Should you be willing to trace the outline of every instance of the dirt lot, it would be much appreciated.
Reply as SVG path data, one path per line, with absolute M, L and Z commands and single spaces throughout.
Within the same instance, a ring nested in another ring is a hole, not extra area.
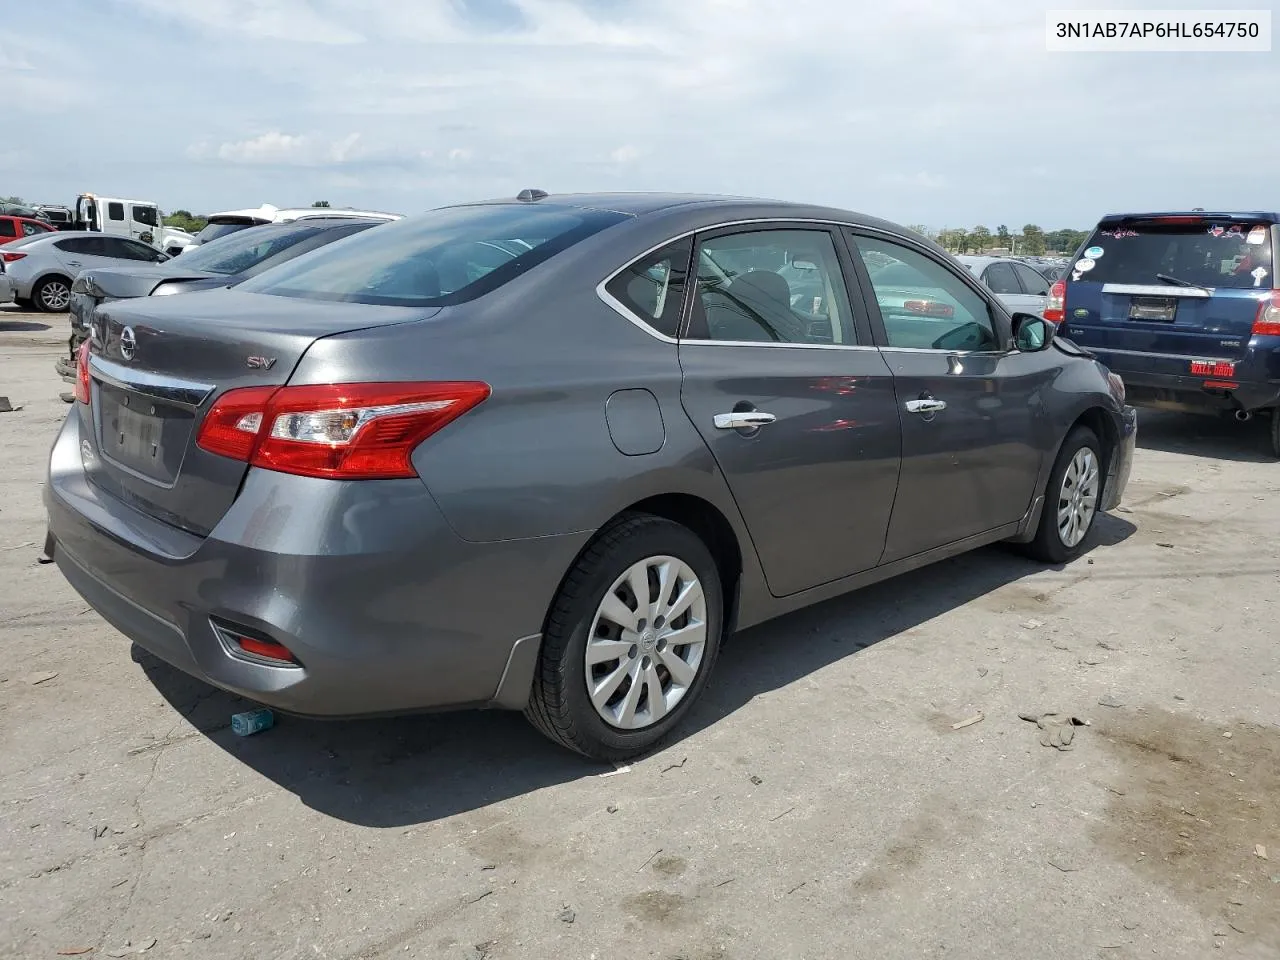
M 742 634 L 730 644 L 683 740 L 621 771 L 586 765 L 548 745 L 517 716 L 483 713 L 335 724 L 289 720 L 249 740 L 232 736 L 228 719 L 243 703 L 186 678 L 138 651 L 96 616 L 39 556 L 44 534 L 41 485 L 47 448 L 66 410 L 52 368 L 66 325 L 0 310 L 0 393 L 24 408 L 0 419 L 0 956 L 118 956 L 126 943 L 154 958 L 685 958 L 994 958 L 1267 957 L 1280 955 L 1280 650 L 1276 600 L 1280 569 L 1280 465 L 1266 458 L 1262 427 L 1147 414 L 1126 508 L 1102 524 L 1097 549 L 1068 569 L 1043 570 L 1001 549 L 987 549 Z M 1061 711 L 1087 720 L 1067 752 L 1046 748 L 1021 712 Z

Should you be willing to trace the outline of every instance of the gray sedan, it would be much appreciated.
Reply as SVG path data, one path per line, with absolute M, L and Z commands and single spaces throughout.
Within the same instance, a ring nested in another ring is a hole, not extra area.
M 103 303 L 79 359 L 77 399 L 50 454 L 47 549 L 73 587 L 124 635 L 193 676 L 290 713 L 344 716 L 480 705 L 521 710 L 551 739 L 590 757 L 616 761 L 647 751 L 679 725 L 699 698 L 729 633 L 987 543 L 1011 540 L 1045 563 L 1068 563 L 1086 550 L 1098 513 L 1118 505 L 1130 471 L 1137 421 L 1120 381 L 1037 316 L 1011 313 L 938 247 L 895 225 L 844 211 L 789 203 L 671 195 L 550 196 L 529 190 L 518 199 L 445 208 L 368 231 L 295 259 L 231 289 Z
M 29 236 L 0 247 L 0 257 L 13 287 L 15 298 L 20 305 L 46 312 L 64 312 L 68 310 L 73 281 L 82 270 L 100 267 L 163 263 L 171 258 L 140 241 L 83 231 L 66 231 Z
M 1023 262 L 1009 258 L 964 255 L 956 258 L 997 295 L 1009 310 L 1042 315 L 1050 290 L 1050 282 L 1039 272 Z

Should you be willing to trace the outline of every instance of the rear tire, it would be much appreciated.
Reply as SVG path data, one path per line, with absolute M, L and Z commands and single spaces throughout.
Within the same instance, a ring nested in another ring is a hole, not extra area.
M 68 311 L 70 299 L 70 281 L 62 277 L 55 276 L 42 279 L 33 290 L 33 299 L 35 308 L 40 312 L 49 313 L 60 313 Z
M 1273 408 L 1270 412 L 1270 436 L 1272 451 L 1275 457 L 1280 458 L 1280 408 Z
M 565 578 L 548 615 L 526 717 L 544 736 L 591 759 L 615 762 L 630 759 L 652 750 L 677 727 L 706 686 L 718 653 L 724 621 L 721 580 L 714 559 L 703 541 L 689 529 L 662 517 L 630 513 L 606 528 L 581 556 Z
M 1088 546 L 1102 500 L 1104 479 L 1100 444 L 1096 435 L 1088 427 L 1078 426 L 1069 434 L 1060 451 L 1048 481 L 1043 508 L 1036 536 L 1024 549 L 1028 555 L 1042 562 L 1055 565 L 1065 564 L 1078 558 Z

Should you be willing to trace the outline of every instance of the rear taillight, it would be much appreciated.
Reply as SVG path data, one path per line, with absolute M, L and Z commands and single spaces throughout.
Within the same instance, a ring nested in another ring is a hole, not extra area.
M 954 317 L 954 309 L 951 305 L 935 301 L 925 300 L 906 300 L 904 304 L 904 309 L 911 312 L 934 317 Z
M 489 397 L 489 385 L 477 382 L 402 382 L 287 386 L 230 390 L 218 399 L 202 423 L 197 443 L 202 449 L 271 470 L 305 476 L 345 479 L 384 479 L 416 477 L 410 457 L 416 445 Z
M 1054 282 L 1049 293 L 1043 313 L 1043 318 L 1056 324 L 1062 323 L 1065 319 L 1065 303 L 1066 285 L 1064 279 Z
M 86 339 L 77 350 L 76 378 L 74 392 L 75 399 L 81 403 L 89 403 L 91 398 L 90 387 L 89 352 L 91 342 Z
M 1260 300 L 1252 329 L 1252 336 L 1280 336 L 1280 289 L 1271 291 L 1270 295 Z
M 12 263 L 22 259 L 29 255 L 25 253 L 21 252 L 0 252 L 0 260 L 2 260 L 6 263 Z

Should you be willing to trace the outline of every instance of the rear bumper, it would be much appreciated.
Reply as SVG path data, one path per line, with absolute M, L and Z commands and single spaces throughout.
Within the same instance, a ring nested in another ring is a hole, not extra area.
M 1115 510 L 1120 505 L 1129 480 L 1135 456 L 1138 422 L 1138 411 L 1132 406 L 1126 406 L 1122 412 L 1120 440 L 1108 467 L 1108 471 L 1101 510 L 1106 511 Z
M 128 638 L 179 669 L 219 687 L 291 713 L 313 716 L 357 716 L 475 705 L 524 706 L 543 618 L 561 577 L 585 541 L 587 534 L 484 544 L 464 542 L 452 532 L 424 486 L 417 480 L 340 483 L 251 470 L 239 497 L 208 538 L 201 538 L 150 518 L 89 484 L 82 467 L 78 417 L 70 416 L 52 450 L 45 499 L 53 557 L 69 583 L 109 622 Z M 285 645 L 302 665 L 275 667 L 232 650 L 210 619 L 241 626 Z
M 1100 361 L 1124 380 L 1128 403 L 1143 407 L 1210 412 L 1249 411 L 1280 406 L 1280 339 L 1267 337 L 1261 347 L 1256 341 L 1244 358 L 1234 362 L 1234 372 L 1229 376 L 1219 377 L 1186 375 L 1165 370 L 1156 373 L 1152 368 L 1161 365 L 1187 371 L 1194 357 L 1176 358 L 1163 355 L 1148 355 L 1090 347 Z M 1205 388 L 1206 382 L 1227 384 L 1229 388 Z

